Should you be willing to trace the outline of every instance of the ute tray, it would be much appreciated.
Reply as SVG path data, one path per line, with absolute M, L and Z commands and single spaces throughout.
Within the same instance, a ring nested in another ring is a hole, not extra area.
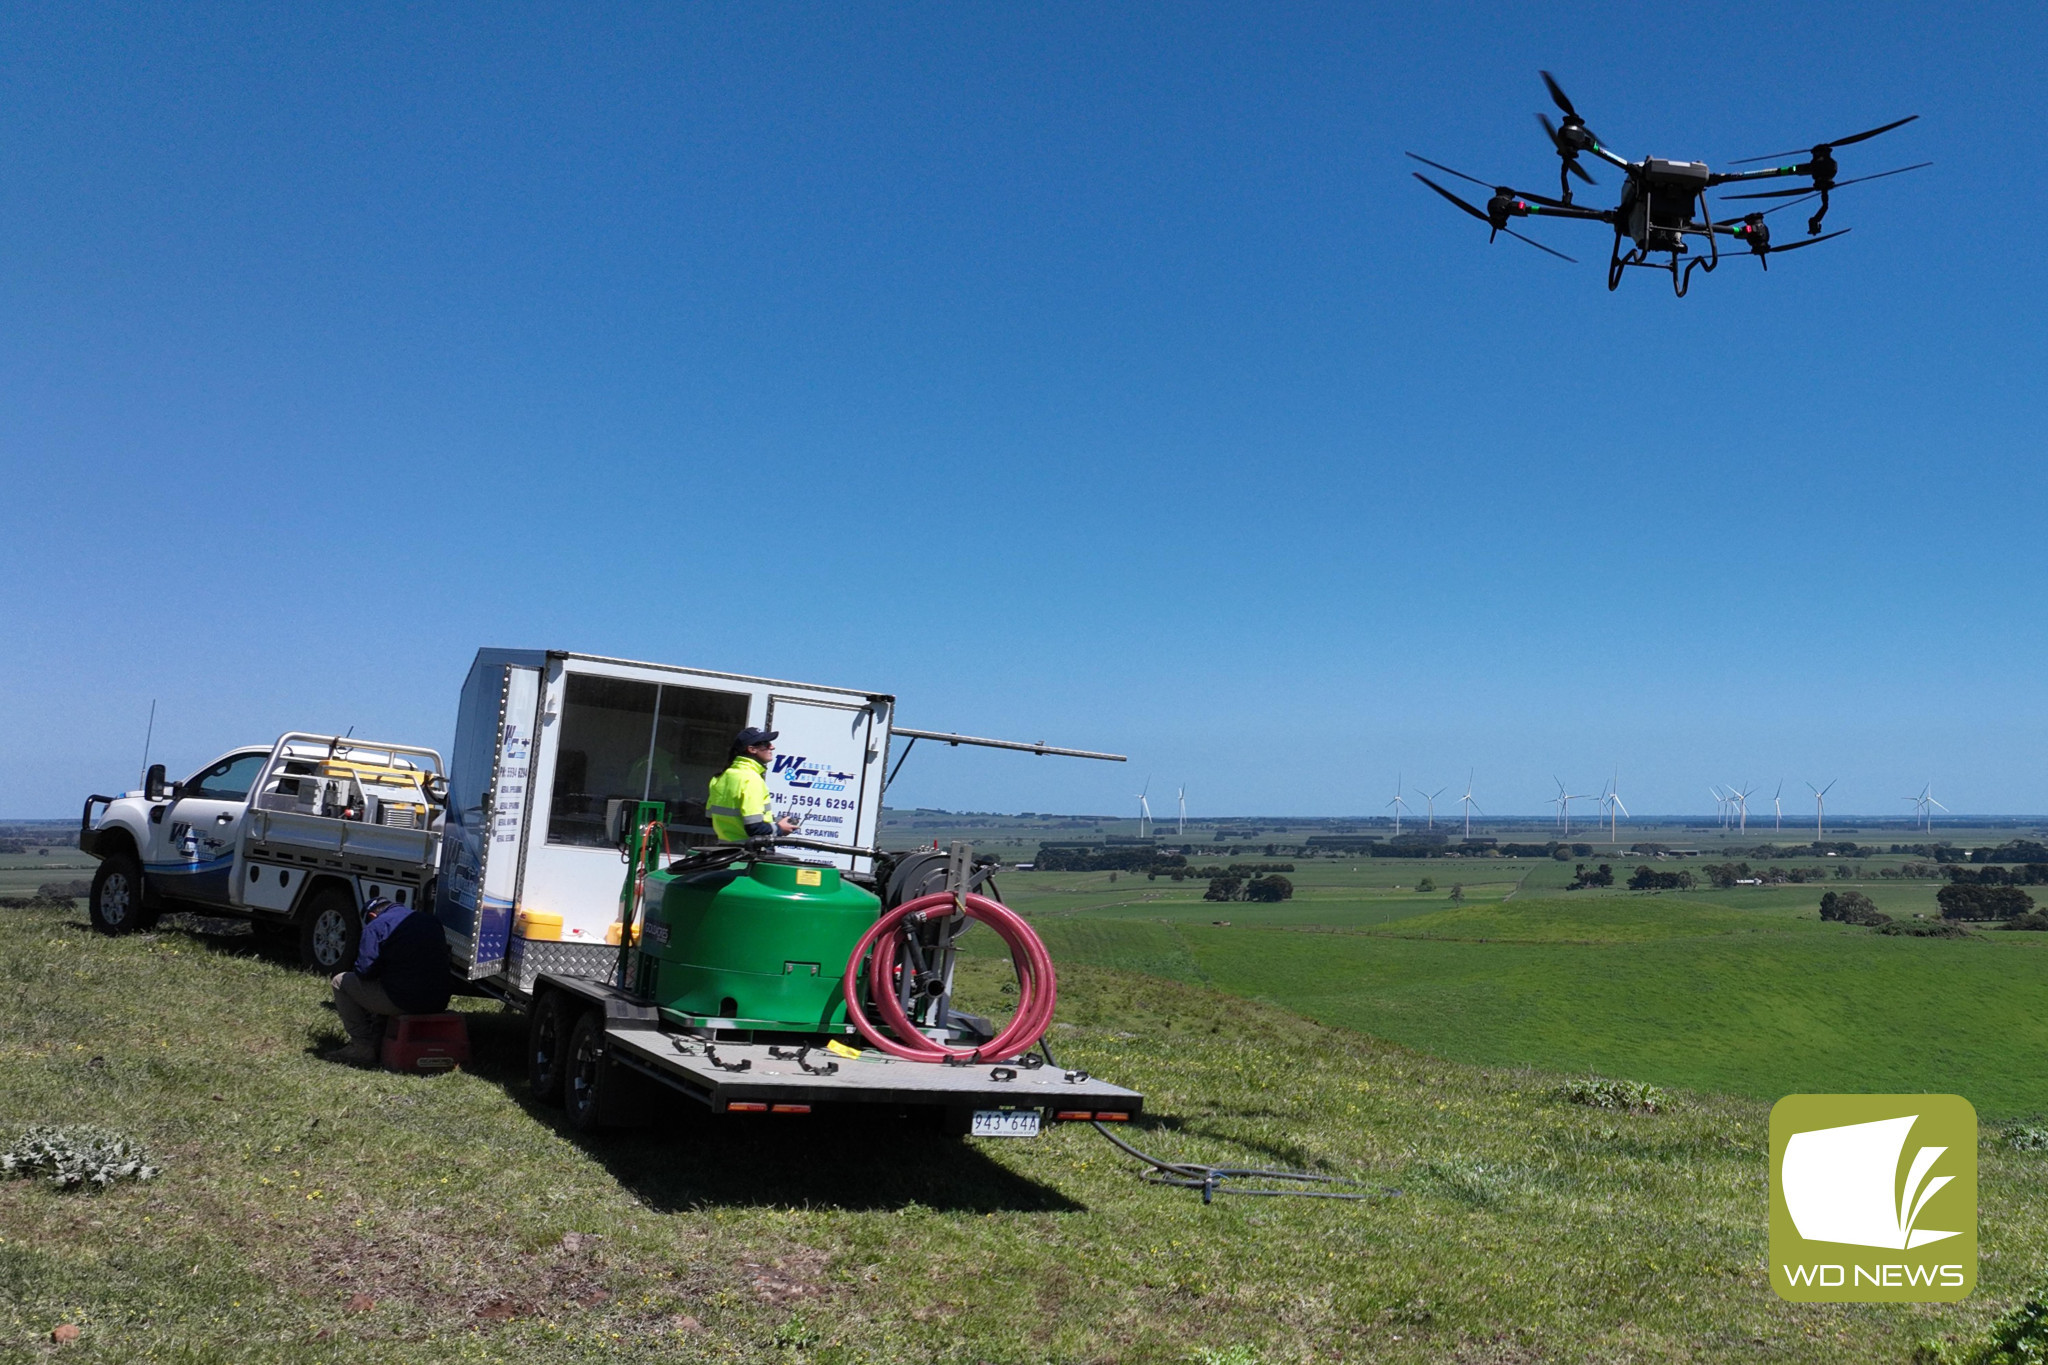
M 802 1059 L 815 1069 L 837 1064 L 829 1075 L 808 1071 L 791 1055 L 800 1044 L 793 1038 L 782 1042 L 721 1042 L 663 1027 L 653 1007 L 607 985 L 587 980 L 549 976 L 548 982 L 605 1007 L 607 1048 L 613 1061 L 660 1081 L 723 1114 L 735 1106 L 868 1104 L 941 1108 L 952 1111 L 1005 1108 L 1041 1108 L 1051 1120 L 1059 1114 L 1104 1111 L 1135 1119 L 1143 1110 L 1142 1094 L 1059 1066 L 981 1063 L 961 1066 L 901 1060 L 870 1051 L 858 1060 L 835 1056 L 819 1046 Z

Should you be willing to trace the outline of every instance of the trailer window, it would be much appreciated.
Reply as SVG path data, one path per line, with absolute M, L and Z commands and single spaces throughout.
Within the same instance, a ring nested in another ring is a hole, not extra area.
M 731 738 L 746 724 L 749 696 L 576 673 L 567 676 L 556 751 L 547 838 L 552 844 L 607 847 L 606 818 L 611 801 L 661 800 L 668 806 L 668 820 L 681 831 L 706 823 L 703 807 L 709 780 L 724 767 Z
M 749 700 L 747 695 L 665 685 L 661 689 L 660 708 L 646 799 L 665 802 L 667 825 L 682 834 L 710 832 L 704 805 L 710 780 L 728 765 L 732 738 L 746 726 Z

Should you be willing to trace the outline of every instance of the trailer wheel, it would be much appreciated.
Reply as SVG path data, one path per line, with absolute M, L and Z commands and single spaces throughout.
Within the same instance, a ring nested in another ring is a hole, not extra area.
M 143 869 L 132 853 L 123 849 L 108 854 L 101 861 L 92 883 L 89 898 L 89 918 L 94 928 L 105 934 L 116 935 L 147 929 L 157 917 L 147 906 Z
M 360 935 L 360 918 L 353 894 L 345 888 L 331 885 L 313 892 L 298 919 L 299 949 L 302 964 L 309 969 L 329 975 L 349 969 L 356 957 Z
M 575 1020 L 564 1056 L 564 1102 L 571 1125 L 580 1131 L 593 1132 L 609 1125 L 618 1078 L 606 1055 L 604 1017 L 600 1011 L 591 1010 Z
M 531 1008 L 527 1053 L 529 1085 L 533 1098 L 556 1108 L 565 1103 L 566 1051 L 574 1016 L 565 1008 L 562 994 L 549 990 L 537 998 Z

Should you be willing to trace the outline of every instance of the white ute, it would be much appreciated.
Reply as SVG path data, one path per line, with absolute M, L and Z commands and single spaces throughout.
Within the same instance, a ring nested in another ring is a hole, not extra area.
M 356 954 L 362 904 L 379 895 L 403 903 L 432 905 L 447 791 L 442 759 L 431 749 L 294 731 L 266 747 L 241 748 L 224 755 L 183 782 L 166 784 L 163 765 L 151 765 L 141 791 L 88 797 L 82 813 L 78 847 L 100 860 L 89 898 L 94 928 L 111 935 L 146 929 L 167 909 L 248 918 L 261 936 L 294 942 L 305 965 L 326 973 L 346 969 Z

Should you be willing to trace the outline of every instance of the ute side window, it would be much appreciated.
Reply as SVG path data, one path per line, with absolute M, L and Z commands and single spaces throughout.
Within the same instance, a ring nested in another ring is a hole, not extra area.
M 190 779 L 183 786 L 183 797 L 237 801 L 245 800 L 268 756 L 267 750 L 230 756 Z
M 619 800 L 659 800 L 666 804 L 668 821 L 683 835 L 700 825 L 709 835 L 703 807 L 709 780 L 724 767 L 731 738 L 746 724 L 749 696 L 571 672 L 566 679 L 550 804 L 548 843 L 609 848 L 606 827 L 608 803 Z

